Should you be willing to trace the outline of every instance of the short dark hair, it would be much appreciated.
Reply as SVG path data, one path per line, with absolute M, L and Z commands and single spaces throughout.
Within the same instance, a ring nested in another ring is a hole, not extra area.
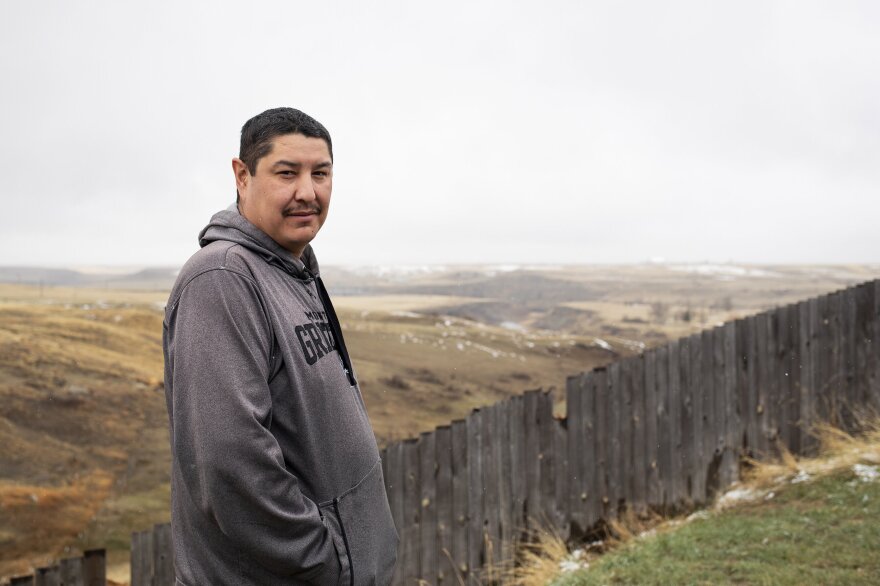
M 268 109 L 248 120 L 243 126 L 241 130 L 240 148 L 239 157 L 246 165 L 251 175 L 255 174 L 259 160 L 268 154 L 272 147 L 272 140 L 278 136 L 290 134 L 300 134 L 310 138 L 316 138 L 324 140 L 327 145 L 331 160 L 333 160 L 332 141 L 329 133 L 325 127 L 315 119 L 299 110 L 288 107 Z

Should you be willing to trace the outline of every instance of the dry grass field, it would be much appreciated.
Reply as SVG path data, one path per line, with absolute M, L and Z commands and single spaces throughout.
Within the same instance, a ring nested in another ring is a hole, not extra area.
M 646 265 L 625 267 L 503 268 L 469 267 L 399 273 L 366 273 L 330 267 L 324 271 L 338 310 L 379 442 L 383 444 L 465 416 L 471 409 L 532 388 L 563 387 L 566 376 L 735 317 L 877 277 L 880 267 L 791 267 L 761 268 Z M 130 531 L 168 520 L 168 438 L 162 374 L 161 326 L 165 289 L 54 287 L 45 283 L 39 286 L 0 284 L 0 498 L 0 579 L 90 547 L 108 547 L 114 579 L 126 578 Z

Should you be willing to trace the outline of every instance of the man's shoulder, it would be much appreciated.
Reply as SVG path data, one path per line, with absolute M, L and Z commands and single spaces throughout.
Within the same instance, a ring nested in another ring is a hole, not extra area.
M 191 256 L 181 269 L 174 284 L 170 298 L 172 302 L 192 281 L 205 274 L 220 271 L 256 281 L 255 266 L 266 263 L 255 253 L 237 243 L 228 241 L 214 241 L 203 247 Z

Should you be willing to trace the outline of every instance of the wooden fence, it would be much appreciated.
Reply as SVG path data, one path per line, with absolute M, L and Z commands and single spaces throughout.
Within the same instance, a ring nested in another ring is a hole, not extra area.
M 106 586 L 106 554 L 104 549 L 86 550 L 83 556 L 63 559 L 57 565 L 35 569 L 33 575 L 14 577 L 10 581 L 10 586 Z
M 467 418 L 387 447 L 382 455 L 389 502 L 401 541 L 393 584 L 458 584 L 459 577 L 472 584 L 487 580 L 490 569 L 511 563 L 517 543 L 529 538 L 537 528 L 550 528 L 562 536 L 575 538 L 626 510 L 675 510 L 706 502 L 738 478 L 741 457 L 770 455 L 781 445 L 796 454 L 808 453 L 816 444 L 808 429 L 816 421 L 830 421 L 852 430 L 860 411 L 880 409 L 880 304 L 880 280 L 724 324 L 567 380 L 567 418 L 554 419 L 552 394 L 533 391 L 472 412 Z
M 152 530 L 132 533 L 131 552 L 131 575 L 130 586 L 174 586 L 175 578 L 173 566 L 173 551 L 171 535 L 171 525 L 166 523 L 154 526 Z
M 491 580 L 491 570 L 511 564 L 517 544 L 532 537 L 536 529 L 550 529 L 565 538 L 576 538 L 627 509 L 673 511 L 704 503 L 737 479 L 742 456 L 763 457 L 783 446 L 795 454 L 809 453 L 816 445 L 808 429 L 816 421 L 830 421 L 850 430 L 857 426 L 859 412 L 880 412 L 880 287 L 879 280 L 728 323 L 568 379 L 566 393 L 567 418 L 553 418 L 553 394 L 534 390 L 473 412 L 467 417 L 382 450 L 383 469 L 392 514 L 401 539 L 393 585 L 478 583 Z M 174 583 L 170 525 L 132 534 L 131 586 L 170 586 Z M 56 577 L 78 563 L 64 560 L 59 568 L 38 570 L 38 575 L 12 584 L 60 585 L 105 583 L 66 581 Z

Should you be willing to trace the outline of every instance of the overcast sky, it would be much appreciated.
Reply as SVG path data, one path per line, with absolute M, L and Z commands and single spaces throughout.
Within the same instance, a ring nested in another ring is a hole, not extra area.
M 324 123 L 334 138 L 335 178 L 330 217 L 313 245 L 324 264 L 523 263 L 639 262 L 659 257 L 672 261 L 880 263 L 880 3 L 868 1 L 592 2 L 583 1 L 287 2 L 4 2 L 0 31 L 0 173 L 0 265 L 177 265 L 196 250 L 196 235 L 213 213 L 235 199 L 230 160 L 237 154 L 241 123 L 264 109 L 281 105 L 298 107 Z

